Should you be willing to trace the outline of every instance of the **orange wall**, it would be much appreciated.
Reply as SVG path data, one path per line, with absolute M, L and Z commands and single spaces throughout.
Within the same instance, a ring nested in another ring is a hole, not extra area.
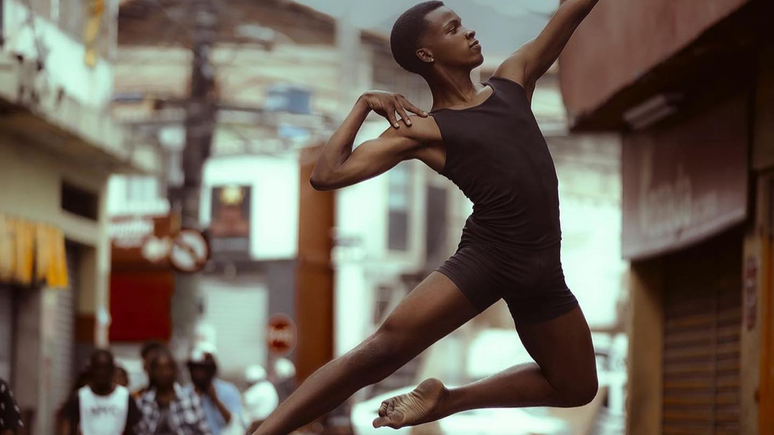
M 331 257 L 332 241 L 331 232 L 334 225 L 334 192 L 316 192 L 308 182 L 321 147 L 307 149 L 302 155 L 300 172 L 299 242 L 298 253 L 299 257 L 296 275 L 296 317 L 298 332 L 298 341 L 296 351 L 297 379 L 300 382 L 333 357 L 333 270 L 331 266 Z

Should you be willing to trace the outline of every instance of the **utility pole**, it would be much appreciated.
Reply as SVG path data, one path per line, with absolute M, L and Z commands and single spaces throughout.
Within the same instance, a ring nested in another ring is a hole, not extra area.
M 214 69 L 210 57 L 217 31 L 217 17 L 211 0 L 190 0 L 190 12 L 193 19 L 192 50 L 193 54 L 191 71 L 190 94 L 186 108 L 185 129 L 185 143 L 182 153 L 183 185 L 170 188 L 168 193 L 172 210 L 180 215 L 182 227 L 200 229 L 200 195 L 202 183 L 204 163 L 209 156 L 216 122 L 217 103 L 216 99 Z M 175 279 L 175 292 L 172 305 L 172 330 L 173 341 L 178 351 L 187 351 L 197 322 L 201 313 L 201 299 L 200 280 L 198 274 L 188 274 L 178 273 Z

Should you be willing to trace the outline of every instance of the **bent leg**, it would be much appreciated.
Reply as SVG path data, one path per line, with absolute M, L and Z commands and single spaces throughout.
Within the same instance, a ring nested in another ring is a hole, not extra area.
M 459 388 L 443 390 L 442 398 L 431 416 L 423 415 L 419 419 L 407 418 L 417 414 L 411 412 L 412 398 L 408 395 L 388 399 L 374 425 L 396 428 L 410 426 L 440 419 L 452 414 L 472 409 L 543 406 L 562 407 L 572 407 L 585 405 L 595 397 L 597 390 L 596 364 L 589 328 L 580 308 L 576 307 L 572 311 L 557 318 L 539 324 L 518 326 L 517 329 L 525 347 L 536 362 L 519 365 L 476 382 Z M 438 388 L 439 381 L 430 379 L 423 382 L 411 395 L 421 389 Z
M 434 271 L 412 291 L 395 309 L 376 332 L 362 343 L 344 355 L 326 364 L 315 372 L 286 400 L 275 410 L 253 435 L 285 435 L 299 428 L 336 407 L 361 388 L 380 381 L 412 359 L 432 344 L 476 316 L 478 312 L 460 290 L 443 274 Z

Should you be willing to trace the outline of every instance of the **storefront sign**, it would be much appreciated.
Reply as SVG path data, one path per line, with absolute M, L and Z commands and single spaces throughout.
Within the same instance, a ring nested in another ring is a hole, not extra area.
M 141 266 L 147 266 L 169 268 L 168 256 L 172 246 L 173 237 L 177 232 L 177 220 L 171 216 L 140 216 L 117 216 L 111 220 L 109 231 L 112 245 L 111 260 L 113 269 L 125 267 L 134 268 Z
M 209 235 L 213 258 L 217 259 L 224 258 L 249 258 L 250 246 L 251 186 L 228 185 L 212 188 L 212 198 L 211 202 L 212 218 L 209 228 Z
M 623 140 L 623 257 L 630 259 L 642 258 L 683 247 L 702 240 L 744 220 L 747 212 L 747 167 L 748 120 L 745 97 L 740 97 L 719 103 L 707 110 L 670 127 L 627 134 Z

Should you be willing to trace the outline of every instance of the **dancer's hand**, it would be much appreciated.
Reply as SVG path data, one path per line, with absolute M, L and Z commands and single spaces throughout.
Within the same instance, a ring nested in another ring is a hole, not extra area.
M 396 116 L 396 111 L 401 119 L 407 126 L 411 126 L 411 122 L 407 112 L 411 112 L 423 117 L 428 116 L 426 112 L 418 108 L 406 99 L 403 95 L 380 91 L 369 91 L 361 95 L 358 102 L 366 105 L 369 109 L 386 118 L 394 128 L 399 128 L 400 125 Z

